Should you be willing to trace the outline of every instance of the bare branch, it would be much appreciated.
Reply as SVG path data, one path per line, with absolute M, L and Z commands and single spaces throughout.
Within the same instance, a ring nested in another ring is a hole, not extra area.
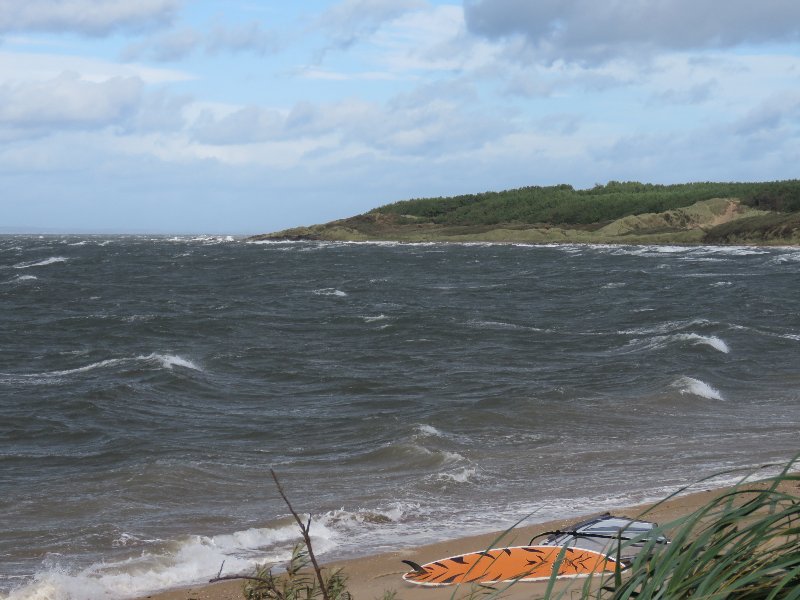
M 328 593 L 327 587 L 320 568 L 313 551 L 310 536 L 310 527 L 311 521 L 310 516 L 306 525 L 304 524 L 300 517 L 294 509 L 288 499 L 282 487 L 274 470 L 270 468 L 270 472 L 280 495 L 288 507 L 291 513 L 298 524 L 305 542 L 307 551 L 321 589 L 323 600 L 330 600 Z

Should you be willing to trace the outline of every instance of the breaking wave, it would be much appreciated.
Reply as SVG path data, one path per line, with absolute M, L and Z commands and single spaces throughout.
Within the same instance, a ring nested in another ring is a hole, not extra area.
M 690 341 L 697 345 L 707 345 L 718 351 L 726 354 L 730 352 L 728 345 L 721 339 L 715 336 L 707 336 L 692 333 L 688 334 L 679 334 L 675 337 L 680 340 Z
M 693 345 L 698 346 L 707 346 L 721 353 L 728 354 L 730 349 L 724 340 L 716 336 L 706 336 L 694 333 L 682 333 L 678 334 L 653 336 L 649 338 L 642 338 L 631 340 L 625 347 L 630 351 L 655 350 L 659 350 L 669 346 L 674 343 L 689 342 Z
M 26 281 L 33 281 L 38 280 L 38 277 L 31 275 L 20 275 L 8 281 L 3 282 L 5 285 L 25 282 Z
M 177 367 L 198 371 L 203 370 L 190 360 L 174 355 L 153 353 L 130 358 L 109 359 L 92 363 L 79 367 L 71 369 L 51 371 L 29 374 L 16 374 L 4 373 L 0 374 L 0 381 L 28 381 L 34 383 L 47 383 L 58 380 L 61 378 L 84 373 L 100 369 L 115 367 L 128 364 L 143 363 L 170 370 Z
M 475 467 L 462 467 L 462 468 L 455 470 L 439 473 L 436 478 L 440 481 L 451 483 L 460 483 L 460 484 L 473 482 L 478 477 L 478 469 Z
M 684 376 L 676 381 L 673 386 L 679 389 L 681 394 L 692 395 L 714 400 L 724 400 L 723 396 L 718 390 L 707 383 L 695 378 Z
M 23 269 L 51 265 L 51 264 L 67 262 L 67 258 L 59 256 L 55 256 L 57 257 L 52 257 L 42 260 L 34 262 L 27 262 L 19 263 L 12 268 L 19 269 Z
M 3 600 L 95 600 L 137 597 L 158 590 L 204 582 L 220 570 L 220 565 L 224 563 L 223 575 L 246 572 L 263 563 L 278 563 L 290 559 L 292 547 L 299 537 L 298 527 L 294 523 L 274 528 L 253 528 L 228 534 L 209 536 L 196 535 L 148 550 L 122 560 L 97 563 L 85 568 L 72 568 L 52 559 L 46 562 L 43 570 L 36 574 L 32 581 L 13 590 Z M 322 522 L 313 521 L 311 527 L 312 542 L 317 553 L 323 554 L 337 546 L 336 533 Z
M 321 289 L 313 290 L 312 294 L 323 296 L 327 296 L 346 297 L 347 293 L 337 289 L 333 288 L 323 288 Z

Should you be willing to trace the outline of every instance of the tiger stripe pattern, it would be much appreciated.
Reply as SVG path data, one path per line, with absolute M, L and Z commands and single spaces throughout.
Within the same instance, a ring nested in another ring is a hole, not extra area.
M 563 548 L 550 546 L 522 546 L 516 547 L 492 549 L 443 559 L 423 565 L 417 570 L 404 574 L 403 579 L 412 583 L 431 586 L 442 586 L 469 583 L 495 583 L 515 581 L 534 581 L 549 579 L 554 566 Z M 597 552 L 576 548 L 567 548 L 558 567 L 557 577 L 573 577 L 614 570 L 616 563 L 612 558 Z

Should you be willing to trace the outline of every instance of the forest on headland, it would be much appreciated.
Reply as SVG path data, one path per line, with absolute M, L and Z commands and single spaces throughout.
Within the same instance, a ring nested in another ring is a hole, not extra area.
M 570 185 L 532 186 L 509 190 L 447 197 L 410 199 L 381 206 L 363 214 L 319 225 L 295 228 L 252 238 L 263 239 L 446 241 L 633 243 L 736 244 L 800 244 L 800 180 L 737 183 L 703 182 L 668 185 L 613 181 L 587 189 L 575 189 Z

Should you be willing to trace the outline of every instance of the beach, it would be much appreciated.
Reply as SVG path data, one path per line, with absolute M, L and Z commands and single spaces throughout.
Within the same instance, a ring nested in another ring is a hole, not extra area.
M 491 532 L 480 535 L 460 537 L 418 547 L 403 547 L 402 540 L 398 540 L 398 551 L 378 554 L 322 565 L 326 569 L 342 569 L 347 576 L 348 588 L 354 600 L 380 600 L 386 592 L 395 592 L 398 600 L 444 600 L 453 597 L 455 586 L 425 587 L 405 582 L 400 578 L 409 568 L 400 561 L 409 560 L 422 564 L 446 557 L 494 547 L 526 545 L 534 537 L 546 532 L 562 529 L 602 513 L 595 513 L 571 518 L 519 526 L 497 541 L 503 532 Z M 662 502 L 619 507 L 610 511 L 614 515 L 653 521 L 663 526 L 694 512 L 716 498 L 730 492 L 733 488 L 708 489 L 674 497 Z M 242 591 L 243 581 L 236 580 L 188 587 L 141 597 L 136 600 L 240 600 L 244 598 Z M 548 582 L 525 582 L 515 584 L 503 592 L 502 597 L 517 600 L 543 597 Z M 782 492 L 800 498 L 800 481 L 785 481 L 777 488 Z M 558 582 L 559 589 L 580 590 L 584 580 L 579 578 L 575 580 L 565 579 Z M 455 598 L 466 597 L 470 586 L 462 586 L 455 594 Z M 745 485 L 747 489 L 759 489 L 766 486 L 754 483 Z

